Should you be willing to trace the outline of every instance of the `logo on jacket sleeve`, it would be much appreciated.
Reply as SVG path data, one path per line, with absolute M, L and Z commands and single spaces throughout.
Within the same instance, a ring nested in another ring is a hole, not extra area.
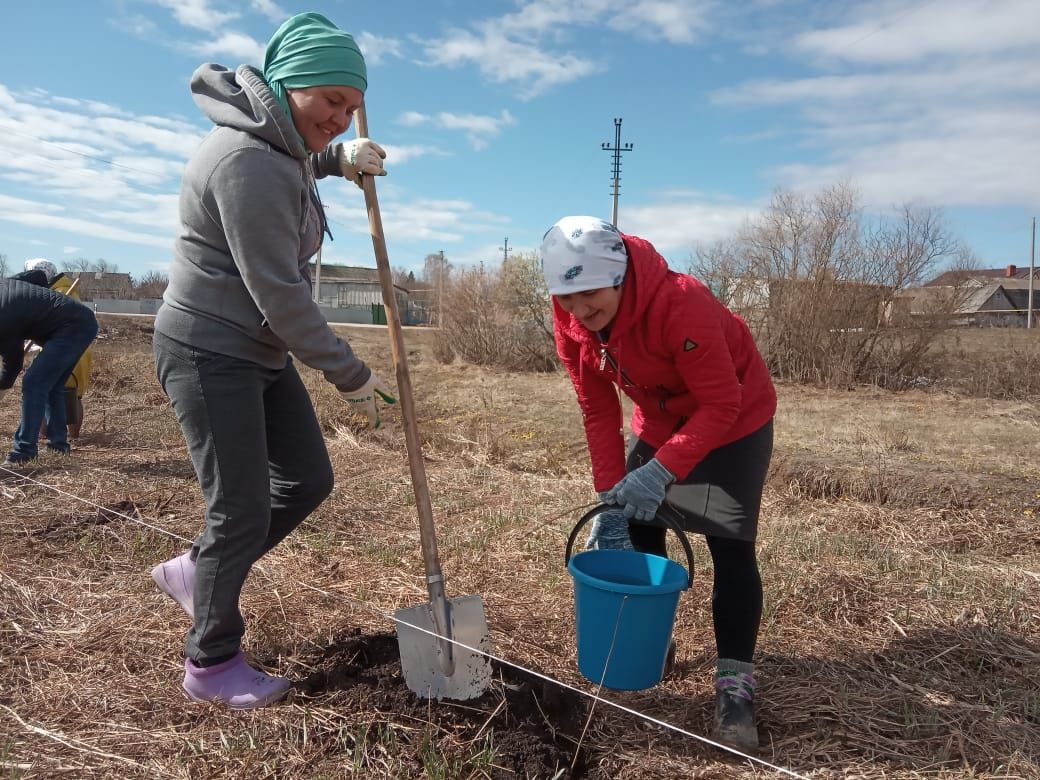
M 687 352 L 691 351 L 695 349 L 699 346 L 698 343 L 688 338 L 684 342 L 683 347 L 683 351 Z

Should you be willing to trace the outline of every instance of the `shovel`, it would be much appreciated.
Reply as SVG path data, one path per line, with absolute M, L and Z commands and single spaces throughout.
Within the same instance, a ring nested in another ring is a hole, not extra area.
M 439 559 L 431 503 L 423 459 L 401 325 L 373 176 L 363 175 L 362 182 L 390 335 L 413 490 L 416 502 L 429 602 L 395 611 L 402 669 L 407 687 L 423 698 L 464 700 L 481 696 L 491 681 L 491 670 L 488 657 L 476 651 L 490 652 L 490 640 L 481 596 L 469 596 L 448 600 Z M 368 128 L 364 104 L 354 114 L 357 137 L 368 138 Z

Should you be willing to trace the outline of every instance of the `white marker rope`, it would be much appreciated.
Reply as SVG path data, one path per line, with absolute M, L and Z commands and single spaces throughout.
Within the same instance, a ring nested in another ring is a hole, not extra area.
M 811 780 L 807 776 L 731 747 L 616 702 L 603 698 L 597 693 L 589 692 L 481 649 L 470 646 L 452 637 L 443 636 L 422 626 L 415 625 L 399 618 L 374 605 L 354 599 L 340 592 L 331 592 L 294 579 L 295 583 L 305 588 L 331 598 L 339 599 L 394 623 L 406 626 L 484 657 L 590 699 L 595 703 L 602 703 L 632 716 L 728 753 L 800 780 Z M 134 517 L 102 506 L 49 484 L 1 466 L 0 472 L 4 472 L 95 508 L 102 512 L 131 521 L 169 537 L 191 544 L 193 540 L 149 523 L 138 517 Z

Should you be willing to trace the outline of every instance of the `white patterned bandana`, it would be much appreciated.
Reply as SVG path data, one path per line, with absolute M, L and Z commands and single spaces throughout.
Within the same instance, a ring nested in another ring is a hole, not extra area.
M 49 285 L 58 274 L 57 267 L 50 261 L 43 258 L 37 258 L 24 261 L 24 271 L 31 271 L 36 270 L 43 271 L 46 276 Z
M 559 295 L 617 286 L 622 283 L 627 267 L 628 255 L 620 233 L 610 222 L 590 216 L 569 216 L 561 219 L 546 232 L 539 250 L 543 274 L 550 294 Z

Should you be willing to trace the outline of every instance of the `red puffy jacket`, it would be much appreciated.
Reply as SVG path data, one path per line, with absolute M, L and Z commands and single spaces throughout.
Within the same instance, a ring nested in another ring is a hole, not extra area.
M 630 427 L 637 436 L 658 449 L 656 458 L 681 480 L 711 451 L 748 435 L 772 419 L 776 408 L 776 393 L 765 364 L 745 322 L 722 305 L 702 283 L 692 277 L 669 270 L 666 263 L 649 242 L 637 237 L 622 235 L 630 259 L 617 315 L 612 325 L 608 341 L 603 342 L 554 301 L 554 326 L 557 350 L 572 379 L 583 414 L 596 491 L 610 490 L 625 474 L 622 408 L 615 384 L 636 403 Z

